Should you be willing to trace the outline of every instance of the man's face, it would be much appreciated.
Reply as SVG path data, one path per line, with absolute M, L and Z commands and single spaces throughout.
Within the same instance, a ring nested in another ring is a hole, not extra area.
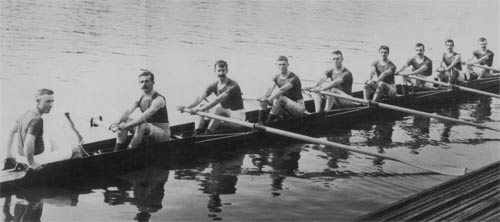
M 334 63 L 335 66 L 339 66 L 342 65 L 343 57 L 339 54 L 332 54 L 332 59 Z
M 280 60 L 276 62 L 277 67 L 279 72 L 281 73 L 285 73 L 287 72 L 288 64 L 289 66 L 288 62 Z
M 143 92 L 147 93 L 152 92 L 150 91 L 154 89 L 153 88 L 154 83 L 155 82 L 151 81 L 150 76 L 140 76 L 139 79 L 139 83 Z
M 37 104 L 39 111 L 40 109 L 41 113 L 49 113 L 51 110 L 53 106 L 54 100 L 54 95 L 50 95 L 45 94 L 45 95 L 40 96 L 37 98 L 38 106 Z
M 487 45 L 487 41 L 480 41 L 479 44 L 482 49 L 486 49 Z
M 448 51 L 452 52 L 454 47 L 454 44 L 451 42 L 446 42 L 445 45 Z
M 387 59 L 389 54 L 389 51 L 387 49 L 383 48 L 384 49 L 380 49 L 379 52 L 380 55 L 382 59 Z
M 223 67 L 216 65 L 214 71 L 218 78 L 226 78 L 226 76 L 228 72 L 228 71 L 227 67 Z
M 420 46 L 419 46 L 415 48 L 415 50 L 418 56 L 419 55 L 423 55 L 425 50 L 424 51 L 424 47 Z

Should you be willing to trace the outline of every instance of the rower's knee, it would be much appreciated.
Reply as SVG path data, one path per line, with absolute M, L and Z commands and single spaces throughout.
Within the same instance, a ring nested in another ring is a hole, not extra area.
M 285 108 L 287 103 L 287 102 L 284 96 L 279 96 L 279 97 L 275 99 L 274 104 L 274 105 L 279 107 L 281 108 Z

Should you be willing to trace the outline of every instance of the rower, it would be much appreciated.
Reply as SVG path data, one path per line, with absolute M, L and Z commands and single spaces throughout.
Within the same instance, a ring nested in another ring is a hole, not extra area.
M 314 92 L 327 91 L 337 94 L 350 95 L 352 91 L 353 79 L 352 73 L 348 69 L 343 66 L 343 56 L 342 51 L 336 50 L 331 53 L 333 64 L 333 68 L 325 71 L 324 74 L 310 90 Z M 346 105 L 352 105 L 352 102 L 348 100 L 336 98 L 330 96 L 326 96 L 326 98 L 324 110 L 327 111 L 331 110 L 333 105 L 337 106 Z M 323 97 L 319 94 L 314 95 L 315 111 L 320 113 L 321 109 L 321 105 L 323 101 Z
M 454 41 L 451 39 L 449 39 L 444 42 L 447 50 L 443 55 L 441 61 L 440 66 L 437 70 L 439 74 L 438 73 L 438 77 L 441 82 L 446 82 L 452 84 L 457 84 L 459 75 L 462 68 L 461 59 L 461 55 L 454 51 Z
M 51 111 L 55 100 L 54 91 L 44 88 L 38 90 L 35 96 L 36 102 L 35 108 L 22 113 L 17 120 L 15 125 L 9 131 L 6 147 L 7 147 L 7 156 L 5 163 L 4 170 L 14 168 L 18 162 L 25 164 L 34 171 L 38 171 L 42 169 L 42 164 L 73 158 L 81 157 L 81 149 L 78 145 L 74 145 L 69 149 L 56 147 L 54 143 L 49 149 L 45 149 L 46 146 L 43 139 L 43 122 L 42 115 L 47 114 Z M 16 158 L 13 152 L 13 141 L 17 132 L 17 156 Z
M 374 101 L 378 100 L 381 96 L 396 97 L 396 89 L 394 77 L 394 74 L 396 70 L 396 67 L 393 62 L 388 59 L 389 51 L 389 47 L 385 45 L 381 45 L 379 48 L 380 59 L 373 62 L 371 68 L 370 79 L 365 83 L 364 90 L 364 99 L 368 101 L 373 94 L 372 100 Z
M 194 114 L 199 111 L 207 111 L 213 107 L 217 106 L 213 112 L 214 114 L 244 121 L 246 119 L 246 115 L 244 108 L 241 89 L 237 82 L 227 77 L 228 69 L 228 65 L 226 61 L 222 60 L 217 60 L 214 65 L 214 72 L 219 80 L 209 85 L 201 95 L 196 98 L 189 106 L 178 105 L 178 110 L 182 111 L 186 108 L 190 109 L 190 113 Z M 198 135 L 202 133 L 203 126 L 205 125 L 205 118 L 198 116 L 195 127 L 195 135 Z M 210 122 L 205 134 L 210 134 L 214 132 L 221 123 L 219 120 L 212 119 Z M 211 93 L 218 97 L 212 101 L 200 106 L 197 105 L 201 104 Z M 224 124 L 228 126 L 232 126 L 232 124 Z
M 478 39 L 479 48 L 472 53 L 473 57 L 467 61 L 466 66 L 467 67 L 466 76 L 467 80 L 480 79 L 484 77 L 488 77 L 490 74 L 490 70 L 482 68 L 476 67 L 472 67 L 470 66 L 476 64 L 485 66 L 492 67 L 493 63 L 494 53 L 487 48 L 487 42 L 486 38 L 482 37 Z
M 133 133 L 132 139 L 128 145 L 129 149 L 138 147 L 145 137 L 154 143 L 158 143 L 168 141 L 170 137 L 170 132 L 168 116 L 165 97 L 154 90 L 154 86 L 155 82 L 153 73 L 144 69 L 144 72 L 139 75 L 139 84 L 143 92 L 140 98 L 134 101 L 130 107 L 120 116 L 118 120 L 110 125 L 109 129 L 117 134 L 116 138 L 115 151 L 122 150 L 128 148 L 126 143 L 129 132 Z M 137 119 L 131 119 L 130 116 L 138 107 L 142 113 Z
M 424 55 L 425 50 L 425 46 L 421 43 L 417 43 L 415 46 L 416 53 L 417 55 L 409 59 L 396 73 L 396 75 L 403 75 L 403 82 L 404 86 L 409 82 L 417 87 L 425 87 L 425 81 L 415 80 L 415 84 L 412 83 L 410 78 L 406 77 L 408 75 L 415 75 L 422 78 L 426 78 L 432 75 L 432 61 L 428 57 Z M 403 94 L 406 94 L 406 88 L 407 87 L 402 87 L 403 91 Z M 411 70 L 406 70 L 406 69 L 411 66 Z
M 265 94 L 259 100 L 261 103 L 261 108 L 265 111 L 270 103 L 272 107 L 266 122 L 275 120 L 278 116 L 282 116 L 286 114 L 289 116 L 293 116 L 304 115 L 305 107 L 302 95 L 302 88 L 300 79 L 296 74 L 288 70 L 289 63 L 287 57 L 283 56 L 278 56 L 276 63 L 278 74 L 274 75 L 271 80 L 271 84 Z M 276 87 L 279 89 L 273 92 Z

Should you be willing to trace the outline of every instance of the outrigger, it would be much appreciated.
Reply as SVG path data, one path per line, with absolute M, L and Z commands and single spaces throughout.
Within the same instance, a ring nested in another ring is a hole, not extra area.
M 302 135 L 286 131 L 303 132 L 306 128 L 327 126 L 331 128 L 347 127 L 354 122 L 380 118 L 382 112 L 387 115 L 388 111 L 379 106 L 362 104 L 346 107 L 341 107 L 325 112 L 315 113 L 314 106 L 312 99 L 305 101 L 307 114 L 282 120 L 273 121 L 250 129 L 240 128 L 222 129 L 211 135 L 205 135 L 193 136 L 194 123 L 187 123 L 171 127 L 172 135 L 172 140 L 158 144 L 143 144 L 138 148 L 113 152 L 115 139 L 109 139 L 82 145 L 87 154 L 83 158 L 67 160 L 46 164 L 41 171 L 36 172 L 26 171 L 2 171 L 0 175 L 0 195 L 10 188 L 34 185 L 63 185 L 67 183 L 73 183 L 74 178 L 90 175 L 102 175 L 138 169 L 163 162 L 165 157 L 176 156 L 168 161 L 182 161 L 182 159 L 193 159 L 200 155 L 220 153 L 229 148 L 233 149 L 244 144 L 254 144 L 267 138 L 273 141 L 276 137 L 266 135 L 265 131 L 286 132 L 278 135 L 288 137 L 291 133 L 296 135 L 291 138 L 303 140 Z M 421 89 L 412 94 L 383 99 L 379 102 L 400 107 L 417 107 L 423 104 L 434 103 L 470 95 L 468 92 L 454 88 L 452 89 Z M 498 93 L 500 89 L 500 76 L 470 81 L 462 86 L 465 87 L 494 93 Z M 454 174 L 463 174 L 463 169 L 454 169 L 435 166 L 428 167 L 420 162 L 418 167 L 439 173 Z M 255 110 L 246 113 L 248 124 L 257 123 L 259 111 Z M 362 90 L 351 94 L 355 98 L 362 98 Z M 322 142 L 309 137 L 306 141 L 316 143 Z M 342 148 L 345 144 L 324 144 Z M 402 162 L 406 161 L 387 157 L 382 157 Z M 398 85 L 398 92 L 402 92 L 402 86 Z M 485 126 L 481 128 L 496 129 Z

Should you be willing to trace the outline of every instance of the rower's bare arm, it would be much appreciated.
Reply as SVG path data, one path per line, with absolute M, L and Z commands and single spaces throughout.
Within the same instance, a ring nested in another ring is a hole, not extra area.
M 206 111 L 210 109 L 226 99 L 228 96 L 228 92 L 223 92 L 225 93 L 221 93 L 216 99 L 212 101 L 200 108 L 200 111 Z
M 460 55 L 456 55 L 454 58 L 454 59 L 450 64 L 450 65 L 446 67 L 446 71 L 448 71 L 452 69 L 452 68 L 456 66 L 456 64 L 460 63 L 461 57 Z
M 195 107 L 200 104 L 203 100 L 204 100 L 209 96 L 204 92 L 199 96 L 195 98 L 195 100 L 189 105 L 185 107 L 188 108 L 190 108 L 188 109 Z
M 389 69 L 381 73 L 381 75 L 377 78 L 377 82 L 383 81 L 386 77 L 391 75 L 394 74 L 392 69 Z
M 129 108 L 125 110 L 118 120 L 118 121 L 114 122 L 116 123 L 111 124 L 110 129 L 113 125 L 117 125 L 119 124 L 127 121 L 129 117 L 135 110 L 139 105 L 139 101 L 135 101 Z
M 322 87 L 321 86 L 321 91 L 328 90 L 336 86 L 337 86 L 341 85 L 344 81 L 343 78 L 336 78 L 335 80 L 327 84 Z
M 409 73 L 409 75 L 421 74 L 427 70 L 428 68 L 428 66 L 426 65 L 422 65 L 421 67 L 416 70 L 413 70 L 415 71 Z
M 293 87 L 293 84 L 289 82 L 287 83 L 278 89 L 275 93 L 268 97 L 268 100 L 271 101 L 273 100 L 284 93 L 285 92 L 289 90 Z
M 164 99 L 160 97 L 158 97 L 152 101 L 151 106 L 147 109 L 137 118 L 120 126 L 121 130 L 127 130 L 132 128 L 138 125 L 145 123 L 148 118 L 149 118 L 160 109 L 165 106 L 166 103 Z
M 370 72 L 370 76 L 367 82 L 371 81 L 374 77 L 375 75 L 376 77 L 376 66 L 373 64 L 372 63 L 370 70 L 371 70 Z
M 322 85 L 327 79 L 328 78 L 324 76 L 322 77 L 316 82 L 315 87 L 318 87 Z
M 41 169 L 41 165 L 34 160 L 35 145 L 35 141 L 36 137 L 33 135 L 28 133 L 25 138 L 23 149 L 24 149 L 24 153 L 27 159 L 29 167 L 30 167 L 36 171 Z
M 271 95 L 274 90 L 276 86 L 276 83 L 273 81 L 271 81 L 271 83 L 263 97 L 265 99 L 267 99 L 270 95 L 271 97 Z
M 14 137 L 17 132 L 17 125 L 13 125 L 13 127 L 9 130 L 8 135 L 6 147 L 7 149 L 7 158 L 13 158 L 13 149 L 12 144 L 13 146 Z
M 476 63 L 473 64 L 479 64 L 489 59 L 490 58 L 490 54 L 488 53 L 486 53 L 486 54 L 481 57 L 481 58 L 474 62 Z

